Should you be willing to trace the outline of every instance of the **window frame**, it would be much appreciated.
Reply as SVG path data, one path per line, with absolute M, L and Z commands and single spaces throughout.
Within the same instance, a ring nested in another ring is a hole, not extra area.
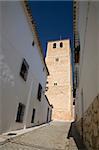
M 25 105 L 20 102 L 19 103 L 17 110 L 16 122 L 21 123 L 23 123 L 24 116 L 25 110 Z
M 37 98 L 40 102 L 41 101 L 42 93 L 42 87 L 40 83 L 39 82 L 38 89 Z
M 24 81 L 26 81 L 28 76 L 29 65 L 28 64 L 26 60 L 25 59 L 24 57 L 21 65 L 20 74 L 20 75 Z

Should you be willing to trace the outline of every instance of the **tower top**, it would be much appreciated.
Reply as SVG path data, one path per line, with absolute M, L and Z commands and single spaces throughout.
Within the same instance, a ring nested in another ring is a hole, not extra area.
M 62 52 L 64 56 L 65 55 L 69 52 L 71 52 L 70 44 L 70 40 L 68 39 L 61 39 L 63 40 L 58 40 L 48 41 L 47 45 L 47 49 L 46 58 L 52 55 L 54 55 L 54 56 L 59 54 L 60 51 L 62 56 Z

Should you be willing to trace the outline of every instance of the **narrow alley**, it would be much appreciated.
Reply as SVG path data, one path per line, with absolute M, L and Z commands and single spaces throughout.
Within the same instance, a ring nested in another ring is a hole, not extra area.
M 22 135 L 15 138 L 10 139 L 9 141 L 1 145 L 0 146 L 0 150 L 79 150 L 85 150 L 85 146 L 84 148 L 81 144 L 80 147 L 76 144 L 73 137 L 71 137 L 70 129 L 71 124 L 70 122 L 54 121 L 49 123 L 44 126 L 40 126 L 39 128 L 27 133 Z M 76 135 L 77 137 L 77 134 Z
M 0 150 L 99 150 L 99 64 L 99 2 L 97 1 L 64 0 L 60 1 L 26 0 L 10 1 L 0 0 Z

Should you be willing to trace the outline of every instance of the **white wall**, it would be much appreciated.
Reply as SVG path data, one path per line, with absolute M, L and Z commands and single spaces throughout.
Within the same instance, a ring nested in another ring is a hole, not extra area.
M 2 85 L 1 81 L 2 83 L 1 78 L 2 63 L 2 57 L 3 59 L 2 54 L 1 43 L 2 45 L 1 38 L 1 34 L 0 34 L 0 86 L 1 87 L 1 83 Z M 2 108 L 1 97 L 2 91 L 1 90 L 3 89 L 0 88 L 0 127 L 1 127 L 1 122 L 2 124 L 1 119 L 1 118 L 2 114 L 1 116 L 2 112 Z M 2 15 L 1 14 L 2 10 L 1 9 L 2 9 L 0 4 L 0 20 L 1 20 Z M 2 29 L 2 22 L 0 22 L 0 33 L 1 33 Z M 1 3 L 1 2 L 0 1 L 0 3 Z M 1 131 L 1 128 L 0 129 Z
M 99 34 L 98 30 L 99 26 L 99 3 L 90 2 L 89 5 L 89 9 L 88 6 L 88 2 L 79 2 L 79 26 L 80 44 L 81 47 L 80 52 L 80 64 L 79 68 L 80 68 L 79 78 L 80 82 L 78 92 L 77 98 L 78 96 L 77 102 L 76 102 L 78 106 L 75 107 L 79 107 L 77 113 L 78 113 L 78 117 L 80 118 L 82 113 L 82 107 L 84 108 L 83 112 L 84 110 L 84 113 L 97 95 L 99 90 L 99 81 L 98 77 L 99 71 L 98 67 L 99 45 Z M 83 107 L 82 104 L 81 99 L 81 92 L 83 88 Z M 89 16 L 88 17 L 88 18 L 85 17 Z M 97 9 L 96 7 L 97 5 Z
M 1 100 L 3 113 L 2 114 L 2 124 L 0 127 L 1 128 L 3 132 L 14 129 L 23 128 L 23 124 L 21 123 L 17 123 L 15 122 L 17 111 L 18 103 L 21 102 L 26 105 L 27 104 L 28 96 L 31 84 L 32 81 L 33 83 L 33 97 L 31 97 L 30 102 L 31 103 L 28 114 L 31 114 L 34 105 L 40 105 L 37 103 L 41 103 L 37 100 L 37 96 L 38 84 L 40 82 L 44 90 L 46 82 L 47 73 L 43 71 L 44 64 L 42 63 L 38 48 L 35 43 L 34 47 L 32 46 L 33 36 L 25 14 L 23 8 L 21 4 L 21 2 L 0 2 L 0 7 L 2 7 L 2 22 L 3 26 L 2 31 L 2 50 L 4 58 L 3 62 L 2 81 L 2 86 L 0 86 L 0 92 L 2 89 L 2 96 Z M 29 65 L 29 71 L 26 83 L 19 75 L 23 58 L 25 58 L 27 62 Z M 1 32 L 0 30 L 0 34 L 1 36 Z M 0 24 L 1 26 L 1 21 Z M 0 46 L 1 48 L 1 43 Z
M 98 89 L 97 90 L 99 94 L 99 34 L 98 30 L 99 24 L 99 2 L 97 2 L 96 1 L 95 6 L 97 13 L 97 23 L 98 21 L 97 26 L 97 70 L 98 74 L 97 75 L 97 79 Z
M 42 98 L 40 102 L 37 98 L 38 83 L 37 85 L 36 79 L 35 81 L 34 79 L 33 86 L 34 87 L 36 88 L 34 89 L 33 89 L 31 93 L 31 97 L 29 107 L 28 115 L 27 119 L 26 126 L 29 127 L 32 125 L 32 126 L 44 123 L 46 123 L 47 119 L 47 111 L 49 106 L 50 111 L 52 109 L 45 97 L 44 93 L 42 93 Z M 35 113 L 34 123 L 30 124 L 31 121 L 33 108 L 35 108 L 36 112 Z M 50 121 L 50 116 L 49 119 Z

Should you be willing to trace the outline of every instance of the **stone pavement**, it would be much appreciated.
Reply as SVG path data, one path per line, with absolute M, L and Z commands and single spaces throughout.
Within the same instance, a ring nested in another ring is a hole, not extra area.
M 0 150 L 78 150 L 76 144 L 71 136 L 70 129 L 69 131 L 71 123 L 69 122 L 67 122 L 55 121 L 50 123 L 45 126 L 41 127 L 37 129 L 22 135 L 16 137 L 11 139 L 7 142 L 1 145 L 0 146 Z M 86 150 L 82 148 L 83 149 L 78 149 L 81 150 Z

